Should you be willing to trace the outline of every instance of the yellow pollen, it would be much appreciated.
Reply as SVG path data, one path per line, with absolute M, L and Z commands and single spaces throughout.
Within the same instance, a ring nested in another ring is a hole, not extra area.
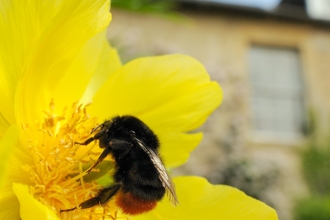
M 115 206 L 109 203 L 105 206 L 97 206 L 87 209 L 80 209 L 78 204 L 96 195 L 101 186 L 93 181 L 89 182 L 85 182 L 83 178 L 87 173 L 83 171 L 88 169 L 98 157 L 101 151 L 97 143 L 84 146 L 74 144 L 74 142 L 80 142 L 85 140 L 91 136 L 90 132 L 97 124 L 96 118 L 90 118 L 87 113 L 86 106 L 79 105 L 75 102 L 70 109 L 65 109 L 61 115 L 55 115 L 54 110 L 55 104 L 51 101 L 48 111 L 43 112 L 45 116 L 43 122 L 35 125 L 31 124 L 21 125 L 24 132 L 25 147 L 32 158 L 32 163 L 26 164 L 22 166 L 23 170 L 28 173 L 30 184 L 30 193 L 38 200 L 47 206 L 57 214 L 60 219 L 84 219 L 89 220 L 98 219 L 121 219 Z M 64 212 L 60 213 L 60 210 L 70 209 L 76 207 L 78 209 L 68 212 Z

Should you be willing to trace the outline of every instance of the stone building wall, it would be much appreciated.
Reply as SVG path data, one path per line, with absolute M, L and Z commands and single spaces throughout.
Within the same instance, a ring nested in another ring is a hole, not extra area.
M 299 51 L 302 64 L 306 103 L 308 109 L 312 108 L 321 120 L 321 127 L 326 130 L 329 122 L 330 98 L 330 28 L 272 18 L 236 14 L 221 12 L 183 11 L 184 19 L 174 20 L 149 15 L 139 14 L 113 9 L 113 18 L 108 31 L 109 38 L 112 44 L 119 49 L 120 54 L 124 57 L 124 62 L 136 57 L 151 55 L 178 53 L 188 54 L 203 63 L 213 79 L 219 82 L 224 92 L 224 97 L 222 105 L 211 116 L 205 125 L 200 129 L 204 131 L 204 138 L 200 146 L 193 153 L 187 164 L 174 171 L 174 175 L 199 175 L 208 178 L 210 182 L 233 184 L 243 189 L 248 188 L 247 192 L 273 206 L 278 212 L 280 220 L 293 220 L 292 212 L 294 201 L 308 192 L 301 173 L 301 167 L 299 153 L 304 146 L 305 139 L 291 141 L 258 137 L 251 134 L 251 112 L 250 99 L 251 89 L 248 68 L 248 52 L 251 45 L 256 44 L 294 48 Z

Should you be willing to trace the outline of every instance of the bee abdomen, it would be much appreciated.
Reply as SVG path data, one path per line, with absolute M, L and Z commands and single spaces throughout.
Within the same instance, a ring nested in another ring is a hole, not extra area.
M 146 200 L 138 197 L 128 192 L 123 192 L 121 189 L 116 199 L 116 203 L 119 208 L 121 209 L 123 213 L 131 215 L 135 215 L 150 211 L 151 210 L 155 208 L 157 204 L 157 200 Z

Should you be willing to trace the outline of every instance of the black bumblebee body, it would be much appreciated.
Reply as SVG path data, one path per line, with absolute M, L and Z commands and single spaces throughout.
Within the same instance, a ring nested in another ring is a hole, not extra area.
M 82 209 L 89 208 L 101 204 L 106 204 L 111 198 L 115 197 L 117 206 L 125 213 L 132 215 L 138 214 L 152 210 L 163 197 L 167 193 L 172 204 L 176 206 L 178 202 L 173 184 L 171 179 L 167 173 L 158 153 L 159 143 L 157 136 L 153 132 L 147 125 L 137 118 L 133 116 L 118 116 L 104 122 L 92 131 L 99 130 L 94 136 L 81 143 L 76 144 L 87 145 L 94 140 L 99 140 L 99 144 L 100 148 L 104 148 L 104 150 L 96 162 L 88 171 L 89 172 L 103 160 L 107 156 L 111 154 L 115 161 L 114 183 L 111 185 L 100 190 L 97 196 L 83 202 L 79 205 Z M 70 211 L 74 209 L 62 210 L 63 211 Z

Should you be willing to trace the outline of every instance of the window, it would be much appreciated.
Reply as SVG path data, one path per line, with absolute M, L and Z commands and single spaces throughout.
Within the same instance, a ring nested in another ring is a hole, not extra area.
M 293 49 L 269 47 L 257 46 L 251 46 L 249 53 L 249 69 L 251 88 L 252 123 L 254 132 L 258 135 L 266 135 L 275 138 L 298 138 L 302 136 L 306 123 L 306 114 L 304 106 L 303 91 L 303 87 L 299 55 L 298 51 Z

